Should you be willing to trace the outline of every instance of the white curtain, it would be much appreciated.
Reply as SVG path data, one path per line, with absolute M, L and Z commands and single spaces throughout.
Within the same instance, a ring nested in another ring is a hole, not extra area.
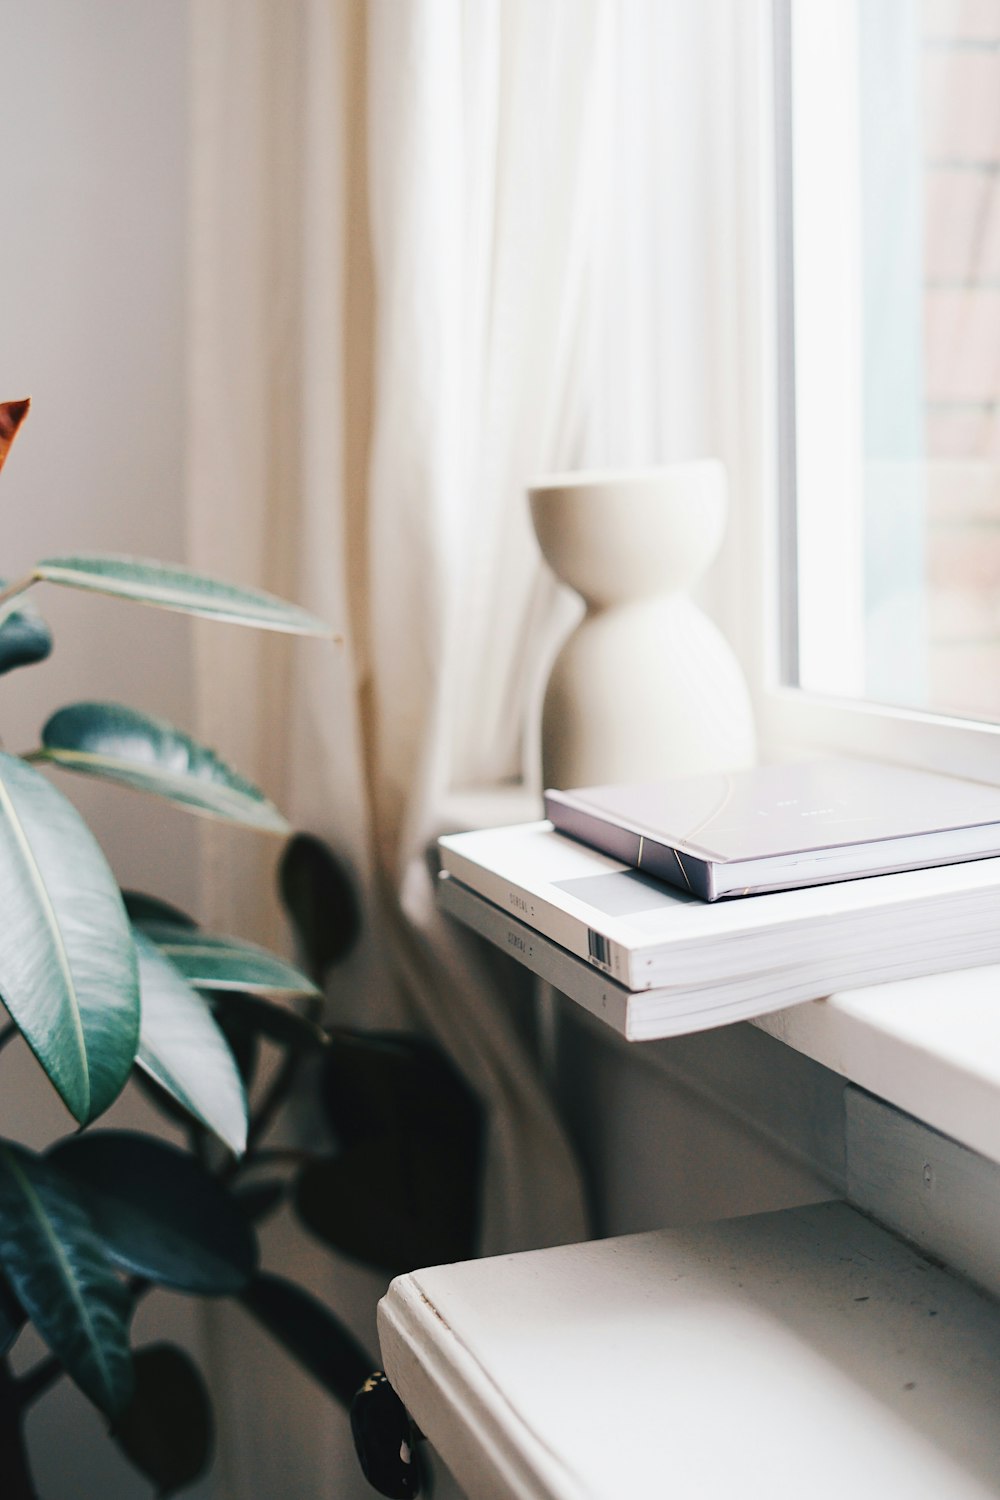
M 725 452 L 732 423 L 730 328 L 721 321 L 730 244 L 718 245 L 718 159 L 732 148 L 729 101 L 736 0 L 234 0 L 192 0 L 192 255 L 189 540 L 194 565 L 280 591 L 333 621 L 347 639 L 340 648 L 217 631 L 198 635 L 199 731 L 261 782 L 296 822 L 327 837 L 349 857 L 367 901 L 365 942 L 332 999 L 358 1022 L 416 1024 L 441 1040 L 485 1102 L 490 1117 L 483 1250 L 554 1243 L 586 1232 L 578 1174 L 489 964 L 435 912 L 427 853 L 450 791 L 535 776 L 531 729 L 544 669 L 566 614 L 538 560 L 523 494 L 532 473 L 588 463 L 634 463 Z M 273 849 L 208 828 L 204 848 L 204 915 L 219 925 L 274 939 Z M 232 1494 L 318 1494 L 336 1470 L 284 1402 L 280 1477 L 263 1442 L 229 1472 Z

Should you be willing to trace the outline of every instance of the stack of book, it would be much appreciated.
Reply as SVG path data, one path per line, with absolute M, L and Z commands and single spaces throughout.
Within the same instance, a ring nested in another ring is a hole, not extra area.
M 1000 961 L 1000 788 L 869 762 L 828 761 L 685 779 L 655 787 L 610 787 L 546 793 L 547 821 L 442 837 L 441 905 L 632 1040 L 666 1037 L 747 1018 L 844 989 Z

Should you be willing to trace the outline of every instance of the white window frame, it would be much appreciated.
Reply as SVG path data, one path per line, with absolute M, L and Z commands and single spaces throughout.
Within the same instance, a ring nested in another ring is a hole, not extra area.
M 777 442 L 781 402 L 789 399 L 791 335 L 787 310 L 778 295 L 778 256 L 786 256 L 780 271 L 788 275 L 787 247 L 778 244 L 780 174 L 775 171 L 775 141 L 781 142 L 775 100 L 777 31 L 773 13 L 784 0 L 760 0 L 746 7 L 743 23 L 754 28 L 757 44 L 743 48 L 747 61 L 738 115 L 745 166 L 738 209 L 744 247 L 742 301 L 745 312 L 739 360 L 740 387 L 744 395 L 743 448 L 747 464 L 733 521 L 731 556 L 741 560 L 730 568 L 737 619 L 731 619 L 754 697 L 763 759 L 791 752 L 833 750 L 938 770 L 1000 785 L 1000 725 L 812 693 L 786 685 L 789 663 L 781 660 L 783 628 L 787 631 L 793 607 L 787 587 L 788 565 L 794 562 L 794 517 L 782 514 L 780 495 L 790 493 L 792 455 Z

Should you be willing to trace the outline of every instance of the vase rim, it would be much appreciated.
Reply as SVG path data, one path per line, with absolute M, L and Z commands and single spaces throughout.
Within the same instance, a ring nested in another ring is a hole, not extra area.
M 668 479 L 676 479 L 713 469 L 720 470 L 724 467 L 718 458 L 706 457 L 651 466 L 614 467 L 559 471 L 540 474 L 527 481 L 527 490 L 532 493 L 575 487 L 605 485 L 624 482 L 633 483 L 655 483 Z

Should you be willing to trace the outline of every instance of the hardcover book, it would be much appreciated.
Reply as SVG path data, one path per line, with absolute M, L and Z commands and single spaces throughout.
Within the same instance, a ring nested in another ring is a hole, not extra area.
M 545 813 L 558 830 L 642 871 L 707 901 L 821 884 L 1000 855 L 1000 788 L 933 773 L 861 760 L 831 759 L 691 777 L 644 785 L 611 785 L 545 793 Z
M 472 890 L 634 992 L 662 986 L 697 985 L 774 971 L 807 961 L 815 964 L 816 986 L 848 982 L 840 976 L 847 956 L 858 960 L 850 975 L 852 984 L 867 983 L 865 966 L 889 956 L 904 957 L 910 945 L 919 944 L 922 952 L 947 951 L 950 967 L 971 963 L 996 962 L 1000 929 L 1000 857 L 776 892 L 745 900 L 707 903 L 556 832 L 548 821 L 446 836 L 438 842 L 443 867 Z
M 991 914 L 973 924 L 953 924 L 946 939 L 937 923 L 906 923 L 903 934 L 879 934 L 879 941 L 846 942 L 801 953 L 797 961 L 742 974 L 713 978 L 711 950 L 704 953 L 704 977 L 698 981 L 631 991 L 597 968 L 511 915 L 445 872 L 439 876 L 438 898 L 440 906 L 631 1042 L 689 1034 L 763 1016 L 804 1001 L 823 998 L 836 990 L 851 989 L 923 975 L 1000 962 L 1000 930 Z

